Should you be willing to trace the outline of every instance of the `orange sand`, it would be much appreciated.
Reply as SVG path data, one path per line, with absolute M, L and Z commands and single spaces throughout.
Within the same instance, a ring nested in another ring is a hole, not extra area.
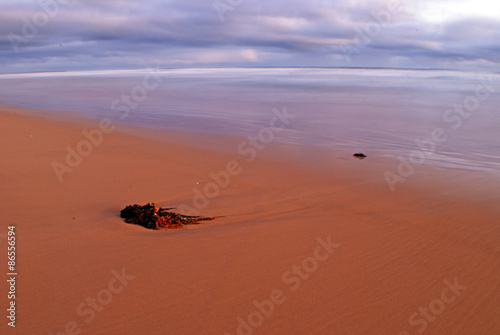
M 84 138 L 81 130 L 98 128 L 98 121 L 61 122 L 16 114 L 16 110 L 4 108 L 1 114 L 0 179 L 2 192 L 0 244 L 5 255 L 7 225 L 17 225 L 18 283 L 16 330 L 10 328 L 2 315 L 1 334 L 232 334 L 420 334 L 500 334 L 500 232 L 497 190 L 483 174 L 422 167 L 392 194 L 381 174 L 396 163 L 371 155 L 363 161 L 352 158 L 350 152 L 307 150 L 291 146 L 271 144 L 250 163 L 235 150 L 243 139 L 119 127 L 104 136 L 102 143 L 59 183 L 51 165 L 55 161 L 64 162 L 67 144 L 74 148 Z M 117 216 L 127 204 L 155 202 L 162 206 L 193 205 L 193 187 L 201 190 L 211 179 L 210 172 L 218 172 L 234 159 L 242 169 L 200 213 L 207 216 L 225 215 L 216 221 L 172 231 L 151 231 L 125 223 Z M 2 284 L 0 306 L 6 315 L 6 285 Z M 451 291 L 443 281 L 455 282 L 465 286 Z M 114 279 L 123 268 L 129 279 Z M 323 248 L 329 237 L 335 246 Z M 255 307 L 264 301 L 264 309 L 262 313 Z

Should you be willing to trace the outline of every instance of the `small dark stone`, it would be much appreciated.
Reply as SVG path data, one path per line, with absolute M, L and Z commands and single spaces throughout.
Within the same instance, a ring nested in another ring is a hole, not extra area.
M 365 154 L 361 153 L 355 153 L 353 156 L 360 159 L 363 159 L 367 157 Z

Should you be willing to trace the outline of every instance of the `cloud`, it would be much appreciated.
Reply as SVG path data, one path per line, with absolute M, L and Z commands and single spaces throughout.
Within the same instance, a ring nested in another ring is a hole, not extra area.
M 135 68 L 156 65 L 195 67 L 206 66 L 384 66 L 469 68 L 493 69 L 498 66 L 499 7 L 486 0 L 440 1 L 423 0 L 418 2 L 401 1 L 402 13 L 390 16 L 390 21 L 352 59 L 352 63 L 346 64 L 340 46 L 351 47 L 368 23 L 375 23 L 377 14 L 387 10 L 388 2 L 381 0 L 312 0 L 307 2 L 299 0 L 267 1 L 262 0 L 233 2 L 232 10 L 226 11 L 222 22 L 211 0 L 147 0 L 143 1 L 121 0 L 109 1 L 87 0 L 46 0 L 42 3 L 49 11 L 43 9 L 41 4 L 30 1 L 2 2 L 0 6 L 0 57 L 3 72 L 18 72 L 64 70 Z M 38 30 L 27 39 L 24 33 L 30 23 Z M 12 36 L 23 37 L 23 43 L 18 43 L 16 53 L 12 46 Z M 48 18 L 45 24 L 36 26 L 36 18 L 43 21 L 44 14 Z

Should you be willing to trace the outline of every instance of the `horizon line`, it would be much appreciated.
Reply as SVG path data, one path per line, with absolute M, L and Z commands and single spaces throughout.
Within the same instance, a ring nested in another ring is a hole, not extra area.
M 438 71 L 461 72 L 467 72 L 471 73 L 478 72 L 487 72 L 492 73 L 489 71 L 475 71 L 463 69 L 439 68 L 411 68 L 389 67 L 359 67 L 311 66 L 237 66 L 219 67 L 209 66 L 204 67 L 168 67 L 160 68 L 160 70 L 180 70 L 215 69 L 293 69 L 333 69 L 368 70 L 389 70 L 412 71 Z M 86 73 L 109 72 L 143 71 L 153 68 L 149 67 L 150 68 L 106 69 L 72 70 L 60 70 L 46 71 L 26 72 L 0 73 L 0 76 L 17 75 L 44 74 Z M 500 72 L 492 72 L 498 75 Z

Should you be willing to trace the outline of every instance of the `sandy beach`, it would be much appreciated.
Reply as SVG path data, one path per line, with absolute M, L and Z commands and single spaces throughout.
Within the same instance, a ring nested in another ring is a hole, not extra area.
M 391 192 L 383 176 L 385 170 L 397 168 L 393 161 L 370 153 L 364 161 L 353 158 L 351 152 L 270 143 L 253 155 L 237 152 L 244 138 L 126 127 L 90 119 L 81 119 L 70 122 L 25 115 L 31 113 L 3 107 L 0 113 L 1 155 L 0 167 L 2 227 L 0 233 L 1 252 L 6 252 L 7 225 L 16 226 L 17 255 L 16 334 L 214 334 L 218 335 L 251 334 L 392 334 L 396 335 L 421 334 L 500 334 L 500 237 L 497 183 L 483 173 L 419 166 L 414 175 Z M 124 223 L 118 214 L 126 205 L 152 202 L 186 211 L 197 207 L 200 215 L 225 217 L 209 222 L 176 230 L 153 231 Z M 68 146 L 76 151 L 78 144 L 85 154 L 67 164 Z M 7 312 L 6 286 L 2 284 L 1 310 Z M 85 147 L 82 141 L 92 142 L 84 134 L 90 134 L 96 143 Z M 2 334 L 8 328 L 4 317 L 0 327 Z

